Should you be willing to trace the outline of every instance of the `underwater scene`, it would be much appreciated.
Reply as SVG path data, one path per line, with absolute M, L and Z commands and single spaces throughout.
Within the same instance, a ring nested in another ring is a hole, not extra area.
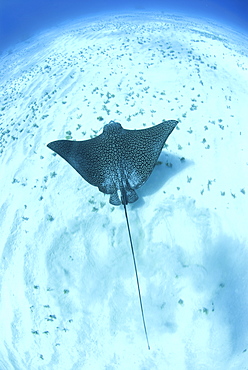
M 91 370 L 248 370 L 248 230 L 248 159 L 247 155 L 248 129 L 248 4 L 242 1 L 172 1 L 105 3 L 93 0 L 90 4 L 71 0 L 52 1 L 5 0 L 0 3 L 0 315 L 0 370 Z

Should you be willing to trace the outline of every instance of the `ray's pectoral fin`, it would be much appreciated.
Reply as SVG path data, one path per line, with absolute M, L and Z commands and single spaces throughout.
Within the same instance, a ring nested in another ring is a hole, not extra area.
M 138 200 L 138 196 L 136 192 L 130 185 L 127 178 L 125 182 L 123 178 L 122 183 L 122 187 L 121 185 L 120 190 L 118 186 L 115 187 L 115 189 L 110 195 L 109 203 L 116 206 L 123 204 L 133 203 Z
M 109 202 L 111 204 L 117 206 L 121 205 L 122 202 L 121 201 L 118 195 L 117 191 L 115 192 L 110 195 Z
M 136 192 L 133 187 L 134 186 L 131 186 L 127 178 L 126 181 L 122 189 L 121 190 L 121 198 L 122 204 L 134 203 L 134 202 L 138 200 L 138 196 Z
M 135 190 L 130 188 L 124 188 L 126 189 L 122 189 L 122 191 L 117 191 L 117 189 L 114 193 L 110 194 L 109 203 L 116 206 L 123 204 L 133 203 L 138 200 L 138 196 Z M 121 194 L 118 194 L 119 193 Z
M 128 203 L 133 203 L 138 200 L 138 196 L 135 190 L 130 188 L 130 189 L 126 191 L 127 204 Z

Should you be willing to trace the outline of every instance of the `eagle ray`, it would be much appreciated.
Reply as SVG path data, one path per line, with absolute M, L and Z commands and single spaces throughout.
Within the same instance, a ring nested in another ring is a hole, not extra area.
M 149 128 L 136 130 L 128 130 L 123 128 L 120 123 L 112 121 L 105 125 L 102 133 L 98 136 L 92 139 L 82 141 L 60 140 L 50 142 L 47 146 L 64 159 L 90 184 L 97 187 L 102 192 L 110 195 L 109 203 L 116 206 L 123 204 L 129 237 L 136 278 L 143 325 L 147 343 L 148 349 L 150 348 L 143 307 L 137 267 L 126 206 L 129 203 L 134 203 L 139 198 L 135 190 L 144 184 L 152 172 L 155 165 L 161 152 L 165 142 L 178 123 L 176 120 L 168 120 Z

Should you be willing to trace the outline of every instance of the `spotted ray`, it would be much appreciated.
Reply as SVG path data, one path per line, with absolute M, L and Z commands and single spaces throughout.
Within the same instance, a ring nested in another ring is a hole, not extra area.
M 97 186 L 100 191 L 106 194 L 110 194 L 109 202 L 113 205 L 117 206 L 123 203 L 131 248 L 135 271 L 142 317 L 148 348 L 150 349 L 144 315 L 139 282 L 138 275 L 133 246 L 127 213 L 126 204 L 134 202 L 139 198 L 135 190 L 144 184 L 150 175 L 157 161 L 166 140 L 176 126 L 178 122 L 174 120 L 169 120 L 149 128 L 137 130 L 128 130 L 123 128 L 120 123 L 112 121 L 104 126 L 103 131 L 100 135 L 92 139 L 81 141 L 59 140 L 50 142 L 47 146 L 63 158 L 89 183 L 94 186 Z

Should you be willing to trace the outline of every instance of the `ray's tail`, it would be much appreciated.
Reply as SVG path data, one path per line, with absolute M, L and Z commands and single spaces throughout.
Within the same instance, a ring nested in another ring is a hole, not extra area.
M 130 241 L 131 249 L 133 260 L 135 271 L 136 278 L 138 291 L 140 304 L 141 311 L 144 329 L 148 348 L 150 351 L 150 347 L 148 337 L 145 320 L 143 307 L 141 294 L 139 282 L 138 273 L 135 257 L 134 251 L 131 234 L 128 218 L 126 206 L 126 202 L 124 200 L 124 202 L 122 201 L 124 208 L 127 225 L 129 237 Z

